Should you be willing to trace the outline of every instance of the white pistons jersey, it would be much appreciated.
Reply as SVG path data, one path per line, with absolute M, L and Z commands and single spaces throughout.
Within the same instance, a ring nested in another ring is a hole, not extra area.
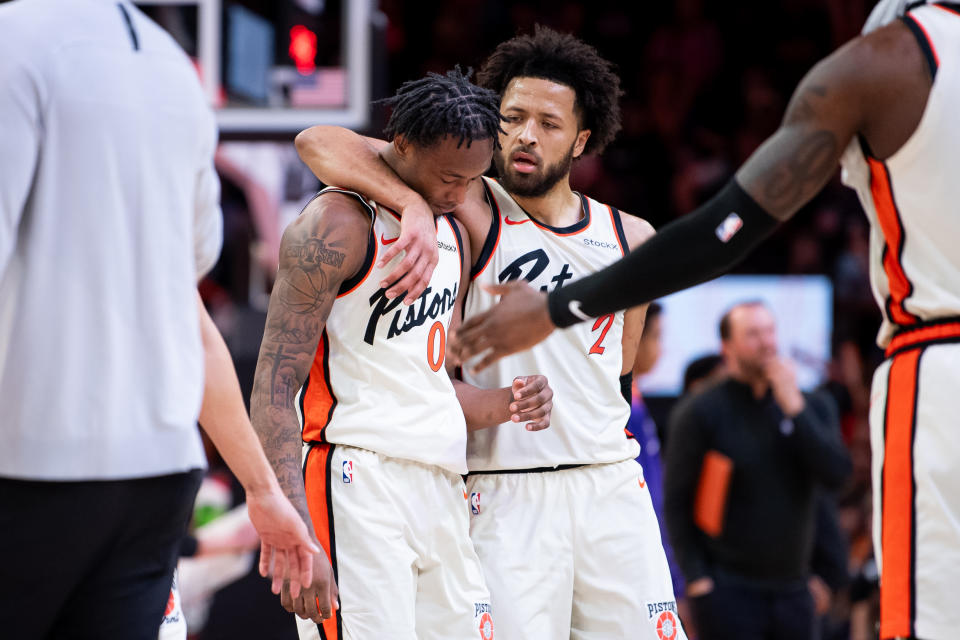
M 933 75 L 933 83 L 923 115 L 915 132 L 897 152 L 884 161 L 875 159 L 863 139 L 853 140 L 842 158 L 843 182 L 856 190 L 871 225 L 870 257 L 871 285 L 885 318 L 877 341 L 884 348 L 898 329 L 960 315 L 960 180 L 955 169 L 960 148 L 960 121 L 957 109 L 960 104 L 960 14 L 956 6 L 929 5 L 910 12 L 902 19 L 918 39 Z
M 333 191 L 357 198 L 373 217 L 365 263 L 356 276 L 343 284 L 329 314 L 307 381 L 299 393 L 304 441 L 350 445 L 387 456 L 438 466 L 458 474 L 465 473 L 466 422 L 444 365 L 447 332 L 454 313 L 462 269 L 462 245 L 459 231 L 451 215 L 437 217 L 439 260 L 427 289 L 411 306 L 403 306 L 401 296 L 388 301 L 380 282 L 391 272 L 399 257 L 382 268 L 376 267 L 377 255 L 400 236 L 399 215 L 353 192 L 327 188 L 316 197 Z
M 623 312 L 619 312 L 557 331 L 531 350 L 505 357 L 476 375 L 464 366 L 464 381 L 483 388 L 509 387 L 516 376 L 545 374 L 554 393 L 550 429 L 531 433 L 518 424 L 509 423 L 469 433 L 467 455 L 470 471 L 489 471 L 554 467 L 570 464 L 612 463 L 636 457 L 640 446 L 624 432 L 630 409 L 621 394 L 619 379 L 622 367 Z M 618 210 L 581 195 L 584 216 L 578 223 L 563 229 L 552 228 L 530 217 L 506 192 L 497 181 L 483 179 L 492 206 L 493 222 L 472 276 L 473 281 L 466 298 L 465 318 L 490 309 L 499 299 L 477 286 L 523 279 L 545 292 L 590 274 L 623 257 L 627 247 Z

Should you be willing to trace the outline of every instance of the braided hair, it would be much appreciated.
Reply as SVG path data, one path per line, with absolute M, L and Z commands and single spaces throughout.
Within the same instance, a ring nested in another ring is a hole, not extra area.
M 494 91 L 477 86 L 468 80 L 473 70 L 463 74 L 459 66 L 443 75 L 431 72 L 421 79 L 405 82 L 393 97 L 378 102 L 394 107 L 385 129 L 386 135 L 390 141 L 397 135 L 402 135 L 411 142 L 422 147 L 430 146 L 446 136 L 458 138 L 458 148 L 465 142 L 469 145 L 476 140 L 492 139 L 495 147 L 499 147 L 498 134 L 502 132 L 500 124 L 504 119 L 499 110 L 500 98 Z
M 576 95 L 575 108 L 582 128 L 592 131 L 584 150 L 585 154 L 601 152 L 614 138 L 621 127 L 619 99 L 623 94 L 618 77 L 612 64 L 601 56 L 595 48 L 570 34 L 561 33 L 537 24 L 533 34 L 521 35 L 499 44 L 482 66 L 477 76 L 478 84 L 498 92 L 502 96 L 510 82 L 517 77 L 538 78 L 565 85 L 573 89 Z

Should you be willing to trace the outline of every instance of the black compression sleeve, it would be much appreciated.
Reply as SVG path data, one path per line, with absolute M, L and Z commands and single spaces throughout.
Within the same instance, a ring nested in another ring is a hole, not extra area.
M 654 236 L 621 260 L 594 274 L 551 292 L 548 297 L 548 305 L 552 322 L 561 328 L 612 312 L 633 307 L 719 276 L 733 267 L 776 228 L 779 222 L 760 207 L 733 179 L 720 192 L 697 210 L 665 226 Z

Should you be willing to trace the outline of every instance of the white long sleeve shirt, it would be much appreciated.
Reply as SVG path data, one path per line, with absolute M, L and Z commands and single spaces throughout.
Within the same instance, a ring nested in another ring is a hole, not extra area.
M 218 181 L 213 166 L 216 125 L 189 59 L 168 34 L 129 3 L 112 0 L 18 0 L 0 6 L 0 476 L 44 480 L 120 479 L 162 475 L 204 466 L 205 461 L 196 424 L 203 392 L 203 355 L 195 298 L 196 279 L 214 264 L 223 238 Z

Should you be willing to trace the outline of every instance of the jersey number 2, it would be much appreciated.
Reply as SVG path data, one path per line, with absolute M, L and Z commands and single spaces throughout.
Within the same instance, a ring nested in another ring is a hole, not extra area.
M 602 329 L 599 336 L 594 344 L 590 349 L 589 354 L 594 354 L 601 355 L 605 352 L 605 348 L 602 344 L 614 321 L 614 314 L 607 314 L 597 318 L 593 326 L 593 331 L 597 331 L 603 325 Z
M 436 321 L 432 326 L 428 334 L 427 349 L 427 360 L 429 365 L 434 372 L 439 371 L 445 359 L 445 330 L 443 325 L 440 321 Z M 439 333 L 439 345 L 437 345 L 436 334 Z

